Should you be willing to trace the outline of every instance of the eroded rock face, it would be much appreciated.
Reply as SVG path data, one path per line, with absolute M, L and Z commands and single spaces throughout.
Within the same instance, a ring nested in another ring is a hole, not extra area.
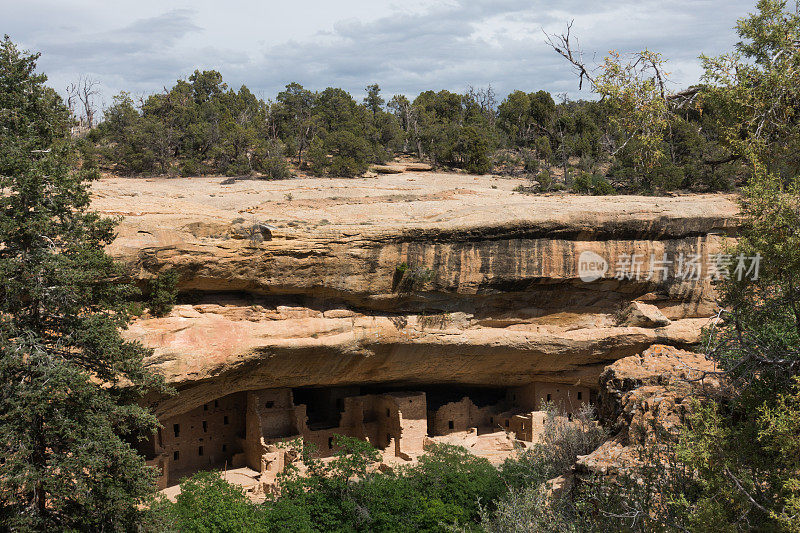
M 612 474 L 630 469 L 639 463 L 638 450 L 645 445 L 655 442 L 657 430 L 659 439 L 676 438 L 686 415 L 692 407 L 692 401 L 716 396 L 722 392 L 722 383 L 716 365 L 701 354 L 676 349 L 670 346 L 654 345 L 639 355 L 623 358 L 606 367 L 599 379 L 598 416 L 613 436 L 591 454 L 579 458 L 575 469 L 580 473 Z
M 511 386 L 542 380 L 594 386 L 605 364 L 638 353 L 657 343 L 681 347 L 699 342 L 700 329 L 715 310 L 713 288 L 707 279 L 646 278 L 651 260 L 698 254 L 707 265 L 737 228 L 735 198 L 725 195 L 698 195 L 668 198 L 628 197 L 534 196 L 511 193 L 522 180 L 447 174 L 406 172 L 367 179 L 301 179 L 270 182 L 241 180 L 224 186 L 221 178 L 133 180 L 109 177 L 95 184 L 95 209 L 124 217 L 110 252 L 129 265 L 135 277 L 144 280 L 169 267 L 180 271 L 181 304 L 167 317 L 138 319 L 125 334 L 156 349 L 150 363 L 182 391 L 179 397 L 158 402 L 160 416 L 192 408 L 214 397 L 247 389 L 380 383 L 428 383 Z M 587 250 L 609 261 L 605 277 L 588 283 L 580 278 L 579 257 Z M 616 274 L 614 264 L 622 256 L 639 258 L 641 278 Z M 634 320 L 622 312 L 633 303 L 640 312 Z
M 657 342 L 694 343 L 699 340 L 699 330 L 707 319 L 683 319 L 661 329 L 625 327 L 584 327 L 570 330 L 556 326 L 530 326 L 520 329 L 483 327 L 475 325 L 426 325 L 426 317 L 405 315 L 401 317 L 362 315 L 346 318 L 317 317 L 251 320 L 258 312 L 244 313 L 242 308 L 234 306 L 232 319 L 222 310 L 201 313 L 194 306 L 177 306 L 169 318 L 137 320 L 127 333 L 157 349 L 152 361 L 172 384 L 191 387 L 182 391 L 180 398 L 169 400 L 164 408 L 175 402 L 176 409 L 190 405 L 195 406 L 223 394 L 257 388 L 394 383 L 417 384 L 473 384 L 509 387 L 524 385 L 536 380 L 593 385 L 601 368 L 608 360 L 636 353 Z

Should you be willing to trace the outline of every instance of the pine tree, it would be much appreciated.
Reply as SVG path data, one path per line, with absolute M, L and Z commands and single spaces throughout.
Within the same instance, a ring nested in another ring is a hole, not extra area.
M 69 137 L 70 116 L 57 94 L 45 86 L 46 76 L 35 73 L 38 55 L 20 51 L 6 36 L 0 47 L 0 288 L 0 523 L 12 530 L 131 530 L 139 519 L 140 505 L 152 493 L 154 473 L 130 444 L 139 436 L 153 433 L 158 421 L 135 401 L 147 390 L 165 387 L 142 363 L 147 350 L 139 344 L 123 340 L 119 332 L 128 322 L 127 303 L 134 289 L 123 281 L 122 270 L 103 249 L 114 237 L 114 221 L 90 211 L 89 173 L 75 170 L 75 153 Z

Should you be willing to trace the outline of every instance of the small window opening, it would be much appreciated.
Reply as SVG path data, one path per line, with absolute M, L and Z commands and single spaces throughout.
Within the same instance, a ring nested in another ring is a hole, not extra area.
M 174 434 L 175 437 L 179 437 L 180 431 L 180 425 L 178 424 L 173 424 L 173 428 Z
M 207 432 L 207 421 L 203 420 L 205 421 L 202 421 L 202 428 L 204 433 Z
M 198 456 L 203 456 L 203 446 L 199 446 L 198 449 Z
M 179 459 L 179 451 L 174 451 L 173 454 L 173 459 L 174 461 L 178 461 Z
M 229 422 L 228 416 L 224 416 L 223 419 L 223 424 L 228 426 Z
M 448 425 L 449 429 L 454 429 L 454 421 L 450 420 L 449 422 L 448 420 Z
M 274 406 L 274 401 L 267 401 L 265 404 L 265 408 L 273 408 Z

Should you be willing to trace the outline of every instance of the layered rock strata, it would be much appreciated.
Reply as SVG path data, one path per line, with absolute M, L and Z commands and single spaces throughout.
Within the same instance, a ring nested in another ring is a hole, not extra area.
M 676 273 L 678 259 L 696 257 L 697 264 L 708 267 L 737 230 L 735 198 L 724 195 L 696 195 L 667 198 L 629 197 L 533 196 L 513 193 L 520 180 L 448 174 L 407 172 L 373 179 L 299 179 L 276 182 L 238 181 L 225 185 L 222 178 L 131 180 L 109 177 L 95 184 L 94 208 L 122 217 L 117 240 L 108 248 L 142 282 L 169 268 L 180 272 L 180 303 L 167 318 L 141 317 L 125 334 L 155 349 L 149 363 L 181 391 L 177 397 L 153 400 L 159 416 L 172 416 L 229 393 L 267 388 L 380 384 L 410 387 L 426 384 L 513 387 L 541 381 L 595 387 L 603 366 L 657 344 L 685 347 L 694 344 L 715 308 L 713 287 L 704 270 L 696 278 Z M 602 277 L 588 282 L 580 259 L 585 251 L 608 262 Z M 624 271 L 625 258 L 639 270 Z

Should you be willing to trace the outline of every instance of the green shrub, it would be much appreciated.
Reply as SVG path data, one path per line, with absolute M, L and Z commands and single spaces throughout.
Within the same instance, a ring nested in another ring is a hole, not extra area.
M 324 176 L 327 169 L 329 159 L 322 141 L 319 137 L 314 137 L 310 143 L 305 158 L 308 163 L 310 163 L 313 174 L 319 176 Z
M 539 171 L 540 165 L 540 161 L 536 158 L 534 153 L 529 150 L 525 150 L 523 153 L 524 168 L 527 173 L 535 174 Z
M 553 153 L 552 146 L 548 137 L 543 135 L 537 137 L 534 143 L 534 147 L 540 159 L 547 161 L 553 158 Z
M 361 161 L 349 156 L 337 156 L 332 157 L 328 168 L 328 172 L 331 176 L 338 177 L 353 177 L 364 173 L 368 167 L 367 161 Z
M 186 159 L 181 165 L 180 170 L 181 176 L 187 177 L 199 175 L 201 166 L 196 160 L 190 159 Z
M 227 176 L 247 176 L 252 174 L 253 168 L 250 161 L 246 155 L 243 154 L 234 160 L 218 162 L 218 168 Z
M 609 181 L 605 177 L 601 175 L 597 175 L 593 183 L 593 195 L 609 195 L 616 194 L 616 191 Z
M 274 180 L 290 178 L 292 175 L 286 161 L 282 156 L 277 154 L 271 155 L 260 161 L 257 170 L 263 174 L 265 179 L 270 179 Z
M 550 190 L 553 185 L 553 181 L 551 172 L 549 168 L 544 168 L 546 169 L 541 170 L 536 177 L 536 181 L 538 181 L 542 191 L 546 191 Z
M 80 155 L 81 163 L 81 168 L 84 170 L 97 170 L 98 166 L 98 159 L 99 151 L 94 142 L 92 142 L 88 139 L 82 139 L 77 142 L 78 151 Z
M 285 157 L 287 149 L 285 145 L 278 140 L 269 139 L 260 143 L 251 155 L 251 162 L 253 170 L 262 174 L 262 179 L 285 179 L 291 177 L 291 173 Z
M 179 275 L 177 271 L 173 270 L 167 270 L 158 274 L 158 276 L 150 280 L 149 287 L 147 305 L 148 309 L 153 316 L 159 317 L 167 315 L 172 309 L 176 302 L 177 294 L 177 284 L 179 280 Z
M 572 189 L 576 192 L 594 195 L 606 195 L 613 194 L 616 192 L 612 185 L 607 180 L 604 176 L 597 174 L 593 174 L 586 172 L 580 172 L 575 179 L 572 185 Z
M 664 164 L 653 171 L 653 175 L 651 179 L 652 186 L 655 190 L 666 191 L 674 190 L 682 187 L 685 179 L 685 172 L 683 167 L 672 164 Z
M 136 301 L 129 303 L 128 310 L 128 314 L 133 317 L 141 316 L 144 312 L 144 307 L 141 302 Z
M 489 144 L 485 134 L 481 133 L 475 127 L 466 127 L 463 132 L 461 140 L 463 144 L 465 162 L 464 167 L 467 172 L 474 174 L 484 174 L 490 171 L 491 167 L 491 162 L 489 156 Z
M 585 172 L 593 173 L 596 167 L 596 163 L 595 159 L 587 155 L 583 155 L 585 156 L 580 157 L 579 163 L 578 165 L 579 169 Z
M 589 193 L 592 188 L 592 182 L 593 176 L 586 172 L 581 172 L 576 178 L 572 185 L 572 189 L 576 192 L 583 193 Z
M 393 290 L 400 293 L 411 293 L 421 289 L 427 283 L 433 279 L 435 274 L 434 271 L 426 267 L 411 267 L 404 262 L 396 267 L 393 280 Z
M 181 481 L 181 492 L 177 497 L 175 503 L 161 502 L 158 511 L 162 516 L 161 523 L 172 525 L 167 530 L 186 532 L 220 532 L 269 531 L 264 522 L 262 509 L 251 503 L 241 487 L 225 482 L 217 472 L 203 471 Z

